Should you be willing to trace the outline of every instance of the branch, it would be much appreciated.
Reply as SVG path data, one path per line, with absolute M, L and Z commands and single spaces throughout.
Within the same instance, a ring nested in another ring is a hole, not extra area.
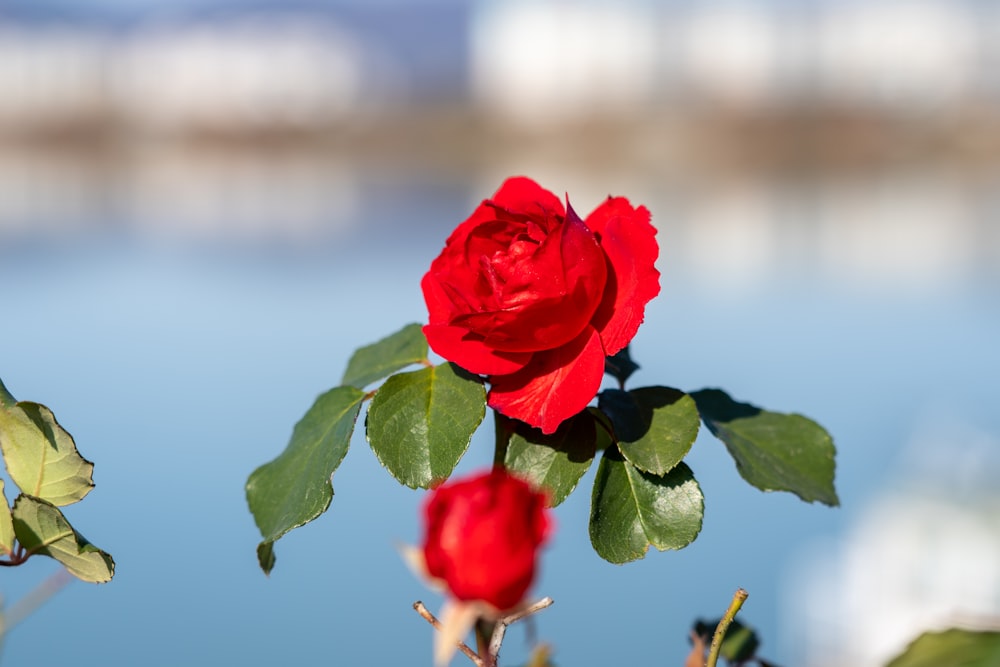
M 485 659 L 461 641 L 456 642 L 456 647 L 478 667 L 496 667 L 500 648 L 505 634 L 506 628 L 510 625 L 536 613 L 553 604 L 553 598 L 546 597 L 531 605 L 508 615 L 504 616 L 497 620 L 487 648 L 487 655 Z M 441 632 L 442 626 L 440 622 L 425 606 L 420 600 L 413 604 L 414 610 L 437 630 Z
M 538 612 L 552 605 L 554 601 L 551 597 L 546 597 L 524 609 L 503 617 L 497 621 L 489 646 L 489 654 L 492 664 L 496 664 L 501 645 L 507 627 L 512 624 Z
M 441 631 L 441 625 L 437 618 L 429 611 L 421 601 L 417 601 L 413 605 L 414 610 L 437 630 Z M 458 649 L 478 667 L 485 667 L 484 663 L 477 653 L 460 640 L 456 644 Z
M 735 593 L 729 607 L 720 621 L 714 634 L 707 662 L 705 667 L 716 667 L 717 662 L 722 643 L 729 626 L 747 598 L 748 594 L 746 590 L 740 588 Z

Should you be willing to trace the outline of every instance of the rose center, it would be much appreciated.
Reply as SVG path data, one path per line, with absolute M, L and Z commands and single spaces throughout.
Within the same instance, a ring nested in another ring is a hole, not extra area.
M 532 261 L 546 235 L 540 225 L 529 221 L 505 248 L 498 248 L 489 256 L 481 255 L 479 260 L 482 271 L 490 286 L 499 308 L 504 310 L 515 309 L 534 299 L 536 295 L 530 290 L 525 290 L 524 286 L 544 277 L 540 275 L 536 263 Z

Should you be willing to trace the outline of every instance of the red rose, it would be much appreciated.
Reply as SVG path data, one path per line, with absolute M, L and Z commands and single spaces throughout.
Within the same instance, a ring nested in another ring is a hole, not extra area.
M 546 539 L 550 529 L 546 506 L 546 495 L 536 491 L 526 482 L 499 469 L 462 480 L 445 484 L 432 491 L 425 505 L 426 536 L 423 551 L 426 570 L 430 576 L 444 581 L 453 596 L 462 601 L 484 601 L 501 611 L 512 609 L 522 601 L 534 578 L 537 552 Z
M 421 283 L 429 314 L 429 323 L 423 330 L 433 351 L 473 373 L 487 376 L 490 383 L 489 406 L 551 434 L 562 421 L 584 409 L 601 388 L 605 357 L 617 353 L 631 341 L 644 317 L 645 304 L 659 293 L 659 272 L 653 267 L 659 251 L 649 213 L 644 207 L 634 208 L 626 198 L 610 197 L 582 221 L 569 206 L 528 178 L 507 179 L 491 200 L 486 200 L 453 232 Z

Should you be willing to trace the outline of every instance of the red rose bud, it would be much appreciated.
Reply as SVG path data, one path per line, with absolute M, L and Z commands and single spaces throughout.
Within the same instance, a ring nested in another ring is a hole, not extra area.
M 551 529 L 546 508 L 546 496 L 527 483 L 501 469 L 442 485 L 433 490 L 424 507 L 426 534 L 423 551 L 426 570 L 430 576 L 443 581 L 453 596 L 462 601 L 483 601 L 502 611 L 512 609 L 522 602 L 535 577 L 537 553 Z
M 433 351 L 473 373 L 487 376 L 491 385 L 488 401 L 491 408 L 552 434 L 561 422 L 584 409 L 601 388 L 605 357 L 615 354 L 630 342 L 644 318 L 645 305 L 659 293 L 659 274 L 654 265 L 659 252 L 654 230 L 645 207 L 634 208 L 627 199 L 609 197 L 583 221 L 554 195 L 527 177 L 507 179 L 491 200 L 484 201 L 450 236 L 443 251 L 432 263 L 421 284 L 429 312 L 429 323 L 423 330 Z

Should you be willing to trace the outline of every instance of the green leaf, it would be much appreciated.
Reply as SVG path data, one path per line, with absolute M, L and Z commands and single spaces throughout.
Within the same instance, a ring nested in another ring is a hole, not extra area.
M 628 461 L 641 470 L 657 475 L 665 474 L 675 467 L 689 451 L 697 436 L 700 420 L 697 408 L 693 399 L 679 390 L 660 386 L 635 389 L 628 392 L 612 389 L 605 390 L 599 396 L 599 409 L 610 417 L 621 452 Z
M 554 507 L 563 502 L 576 487 L 579 481 L 589 468 L 596 452 L 597 428 L 594 417 L 587 410 L 561 423 L 555 434 L 545 435 L 540 430 L 520 424 L 517 431 L 511 436 L 506 452 L 505 465 L 509 471 L 548 491 L 550 507 Z
M 0 502 L 4 505 L 0 509 L 0 550 L 4 555 L 8 555 L 12 553 L 15 539 L 11 511 L 6 499 L 4 492 L 4 480 L 0 479 Z
M 266 574 L 269 574 L 276 562 L 276 558 L 274 554 L 274 542 L 268 541 L 262 541 L 257 548 L 257 555 L 259 565 Z
M 425 488 L 448 477 L 468 447 L 474 432 L 485 416 L 486 393 L 482 383 L 453 364 L 445 364 L 391 376 L 377 391 L 369 408 L 367 419 L 367 437 L 372 449 L 383 466 L 400 482 L 412 488 Z
M 80 455 L 70 434 L 59 425 L 51 411 L 43 405 L 24 401 L 13 403 L 5 388 L 0 393 L 6 395 L 0 402 L 0 445 L 10 476 L 23 492 L 59 506 L 75 503 L 87 495 L 93 487 L 93 464 Z
M 259 467 L 250 475 L 246 485 L 247 502 L 263 538 L 257 550 L 259 563 L 266 574 L 274 567 L 273 543 L 289 531 L 311 521 L 327 510 L 333 497 L 331 477 L 347 453 L 354 426 L 366 393 L 354 387 L 336 387 L 318 397 L 312 406 L 295 426 L 289 444 L 277 458 Z
M 111 556 L 90 543 L 81 535 L 75 531 L 56 506 L 44 500 L 22 494 L 15 501 L 13 509 L 13 525 L 17 540 L 30 555 L 41 554 L 55 559 L 65 566 L 70 573 L 87 582 L 103 583 L 111 580 L 114 574 L 115 564 Z
M 610 375 L 617 379 L 620 384 L 623 388 L 626 381 L 640 366 L 631 359 L 629 347 L 628 345 L 614 355 L 605 358 L 605 373 Z
M 775 490 L 790 491 L 806 502 L 819 501 L 832 507 L 840 504 L 834 486 L 835 464 L 835 448 L 830 435 L 817 423 L 801 415 L 770 412 L 749 404 L 735 402 L 723 391 L 716 389 L 705 389 L 692 394 L 702 418 L 712 433 L 723 441 L 736 462 L 739 473 L 750 484 L 764 491 Z
M 596 451 L 603 451 L 614 444 L 616 444 L 612 438 L 611 433 L 613 429 L 613 425 L 607 415 L 595 407 L 592 406 L 587 408 L 587 412 L 593 417 L 596 429 Z
M 956 629 L 950 629 L 942 632 L 927 632 L 916 639 L 905 651 L 890 662 L 886 667 L 933 667 L 950 666 L 973 667 L 994 667 L 1000 663 L 1000 631 L 979 631 Z
M 373 344 L 360 348 L 354 352 L 345 371 L 341 384 L 361 388 L 382 379 L 407 366 L 427 361 L 428 345 L 420 324 L 413 323 L 406 326 L 399 331 Z
M 689 467 L 681 462 L 666 476 L 657 476 L 640 471 L 623 458 L 617 448 L 611 446 L 605 452 L 598 467 L 593 489 L 590 522 L 590 538 L 595 551 L 607 561 L 620 564 L 643 558 L 650 544 L 660 550 L 683 548 L 692 542 L 701 530 L 704 507 L 703 495 Z

